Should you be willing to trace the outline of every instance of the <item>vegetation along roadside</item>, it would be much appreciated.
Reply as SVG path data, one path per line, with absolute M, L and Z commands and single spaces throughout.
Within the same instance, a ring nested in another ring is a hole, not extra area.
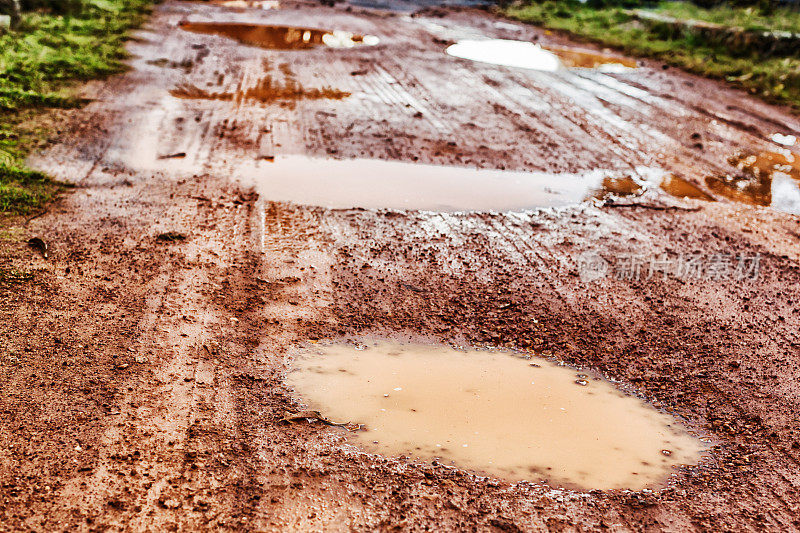
M 800 113 L 800 9 L 765 2 L 751 6 L 739 6 L 724 4 L 702 7 L 686 2 L 663 2 L 643 4 L 635 0 L 590 0 L 586 3 L 570 0 L 559 1 L 520 0 L 497 8 L 506 16 L 554 30 L 561 30 L 590 41 L 620 49 L 631 54 L 653 58 L 697 74 L 725 80 L 772 103 L 788 104 Z
M 25 214 L 37 209 L 54 197 L 63 186 L 41 173 L 25 167 L 25 157 L 51 134 L 45 118 L 52 109 L 74 107 L 82 103 L 74 97 L 76 82 L 99 78 L 120 71 L 125 54 L 123 46 L 128 30 L 141 23 L 153 2 L 147 0 L 0 0 L 0 74 L 0 212 L 7 214 Z

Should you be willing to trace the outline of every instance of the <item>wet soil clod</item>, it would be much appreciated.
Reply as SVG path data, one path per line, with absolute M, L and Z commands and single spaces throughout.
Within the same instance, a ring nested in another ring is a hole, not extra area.
M 157 236 L 157 240 L 165 242 L 171 242 L 182 241 L 186 240 L 187 236 L 183 233 L 172 231 L 162 233 Z
M 48 246 L 45 241 L 38 237 L 34 237 L 27 241 L 30 246 L 35 249 L 39 251 L 43 257 L 43 258 L 48 259 Z

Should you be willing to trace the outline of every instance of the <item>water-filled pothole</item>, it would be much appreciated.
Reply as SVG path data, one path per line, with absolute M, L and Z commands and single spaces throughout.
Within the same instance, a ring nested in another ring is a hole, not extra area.
M 616 71 L 637 67 L 636 62 L 630 59 L 586 51 L 557 47 L 545 47 L 531 42 L 499 39 L 486 39 L 484 40 L 462 40 L 448 47 L 445 52 L 452 56 L 480 62 L 513 67 L 553 72 L 565 67 L 576 68 L 591 68 L 610 71 Z
M 272 10 L 281 8 L 279 0 L 212 0 L 211 3 L 229 8 L 242 10 L 247 9 L 253 9 Z
M 659 185 L 661 190 L 674 197 L 681 198 L 688 198 L 709 201 L 714 201 L 713 197 L 701 189 L 690 182 L 673 174 L 667 174 Z
M 264 161 L 239 169 L 236 177 L 253 184 L 265 200 L 289 202 L 333 208 L 366 208 L 411 209 L 433 211 L 519 211 L 534 208 L 568 206 L 593 198 L 604 198 L 611 194 L 623 196 L 640 192 L 647 187 L 658 187 L 673 179 L 676 183 L 682 180 L 657 169 L 640 169 L 636 181 L 624 172 L 600 170 L 580 174 L 513 171 L 436 165 L 369 159 L 335 160 L 294 155 L 275 157 L 272 162 Z M 661 187 L 669 194 L 682 197 L 693 195 L 673 189 Z
M 722 176 L 710 176 L 706 178 L 706 184 L 710 190 L 732 200 L 752 205 L 767 206 L 789 213 L 800 214 L 800 156 L 788 150 L 781 152 L 739 153 L 729 158 L 727 163 L 736 168 L 737 172 Z
M 309 28 L 233 23 L 191 22 L 182 22 L 179 27 L 184 30 L 196 33 L 223 36 L 249 45 L 276 50 L 305 50 L 320 46 L 326 46 L 334 48 L 348 48 L 364 45 L 375 45 L 379 41 L 377 37 L 368 35 L 360 35 L 338 30 L 329 31 Z
M 609 70 L 630 69 L 638 67 L 636 61 L 628 58 L 621 57 L 595 52 L 552 46 L 543 46 L 544 49 L 556 54 L 565 66 L 573 68 L 591 68 L 603 70 Z
M 795 135 L 775 133 L 770 136 L 770 140 L 778 144 L 785 146 L 793 146 L 797 143 L 797 138 Z
M 234 91 L 214 91 L 201 88 L 191 84 L 184 83 L 171 90 L 170 94 L 176 98 L 189 99 L 229 101 L 240 103 L 246 101 L 252 101 L 264 103 L 289 103 L 301 100 L 331 99 L 338 100 L 348 97 L 351 93 L 328 87 L 316 88 L 305 88 L 293 79 L 287 79 L 283 83 L 276 81 L 270 76 L 265 76 L 250 86 L 240 86 Z
M 453 349 L 445 345 L 378 344 L 372 346 L 326 345 L 295 358 L 295 369 L 288 373 L 287 382 L 308 406 L 332 420 L 363 424 L 362 430 L 347 434 L 367 451 L 428 459 L 514 481 L 541 481 L 584 489 L 639 489 L 662 485 L 678 465 L 697 463 L 706 446 L 680 426 L 673 418 L 624 393 L 599 376 L 555 364 L 540 358 L 525 358 L 511 353 Z

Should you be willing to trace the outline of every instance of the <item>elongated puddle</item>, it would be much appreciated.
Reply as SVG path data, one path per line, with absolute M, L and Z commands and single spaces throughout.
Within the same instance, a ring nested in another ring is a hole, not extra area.
M 680 179 L 657 169 L 641 168 L 636 181 L 625 173 L 601 170 L 578 174 L 557 174 L 537 172 L 509 171 L 410 163 L 370 159 L 333 160 L 294 155 L 277 157 L 272 161 L 264 161 L 237 170 L 237 177 L 254 185 L 265 200 L 290 202 L 334 208 L 366 208 L 411 209 L 435 211 L 516 211 L 541 207 L 553 207 L 571 205 L 592 198 L 603 198 L 611 194 L 623 196 L 642 192 L 645 187 L 684 182 Z M 684 191 L 677 191 L 674 187 L 661 187 L 667 193 L 676 196 L 692 196 Z
M 307 89 L 303 87 L 295 79 L 289 79 L 282 83 L 274 81 L 271 76 L 264 76 L 253 85 L 246 87 L 240 86 L 234 91 L 211 91 L 189 84 L 182 84 L 170 91 L 171 95 L 177 98 L 207 100 L 231 101 L 236 102 L 253 101 L 265 103 L 288 102 L 303 100 L 328 99 L 339 100 L 348 97 L 350 93 L 328 87 Z
M 228 23 L 182 22 L 179 27 L 184 30 L 196 33 L 223 36 L 249 45 L 276 50 L 306 50 L 322 45 L 334 48 L 349 48 L 362 45 L 374 45 L 378 43 L 378 37 L 367 35 L 360 35 L 338 30 L 330 31 L 307 28 L 250 24 Z
M 280 2 L 277 0 L 212 0 L 211 3 L 229 8 L 242 10 L 247 9 L 255 9 L 272 10 L 280 8 Z
M 479 62 L 521 68 L 553 72 L 565 67 L 578 68 L 593 68 L 612 71 L 637 67 L 636 62 L 630 59 L 590 52 L 558 47 L 545 47 L 531 42 L 499 39 L 485 39 L 481 40 L 462 40 L 448 47 L 445 52 L 452 56 Z
M 510 480 L 547 481 L 552 484 L 587 489 L 640 489 L 663 484 L 677 465 L 697 463 L 705 447 L 671 418 L 637 399 L 623 394 L 603 379 L 540 359 L 527 359 L 505 352 L 461 351 L 446 346 L 378 344 L 362 350 L 350 345 L 329 345 L 295 358 L 295 369 L 287 375 L 287 383 L 313 408 L 332 420 L 363 424 L 363 430 L 349 433 L 357 443 L 371 452 L 431 459 Z

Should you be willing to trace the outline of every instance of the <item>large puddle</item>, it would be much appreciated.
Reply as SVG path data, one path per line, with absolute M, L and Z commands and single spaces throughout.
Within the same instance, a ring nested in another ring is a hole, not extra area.
M 360 35 L 338 30 L 330 31 L 309 28 L 231 23 L 182 22 L 179 27 L 184 30 L 196 33 L 223 36 L 253 46 L 276 50 L 305 50 L 320 46 L 326 46 L 334 48 L 349 48 L 362 45 L 374 45 L 378 43 L 378 37 L 367 35 Z
M 602 54 L 558 47 L 545 47 L 531 42 L 499 39 L 485 39 L 483 40 L 462 40 L 448 47 L 445 52 L 452 56 L 480 62 L 498 65 L 553 72 L 565 67 L 574 68 L 592 68 L 608 71 L 617 71 L 637 67 L 636 62 L 629 59 Z
M 295 155 L 277 157 L 270 161 L 261 161 L 248 168 L 239 169 L 237 178 L 254 183 L 261 197 L 267 200 L 335 208 L 409 209 L 446 212 L 461 211 L 517 211 L 536 208 L 572 205 L 593 198 L 604 198 L 610 195 L 626 196 L 643 192 L 646 187 L 660 188 L 672 196 L 696 197 L 705 194 L 687 182 L 657 169 L 643 168 L 635 179 L 626 173 L 603 170 L 580 174 L 509 171 L 410 163 L 372 159 L 333 160 Z
M 600 377 L 536 358 L 531 359 L 509 353 L 469 350 L 463 351 L 444 346 L 392 344 L 377 344 L 372 346 L 328 345 L 297 357 L 286 381 L 310 408 L 318 410 L 330 420 L 363 425 L 360 430 L 348 434 L 360 445 L 370 451 L 391 455 L 405 455 L 439 462 L 514 481 L 541 481 L 581 489 L 640 489 L 662 485 L 678 465 L 698 463 L 705 446 L 669 416 L 620 391 Z

